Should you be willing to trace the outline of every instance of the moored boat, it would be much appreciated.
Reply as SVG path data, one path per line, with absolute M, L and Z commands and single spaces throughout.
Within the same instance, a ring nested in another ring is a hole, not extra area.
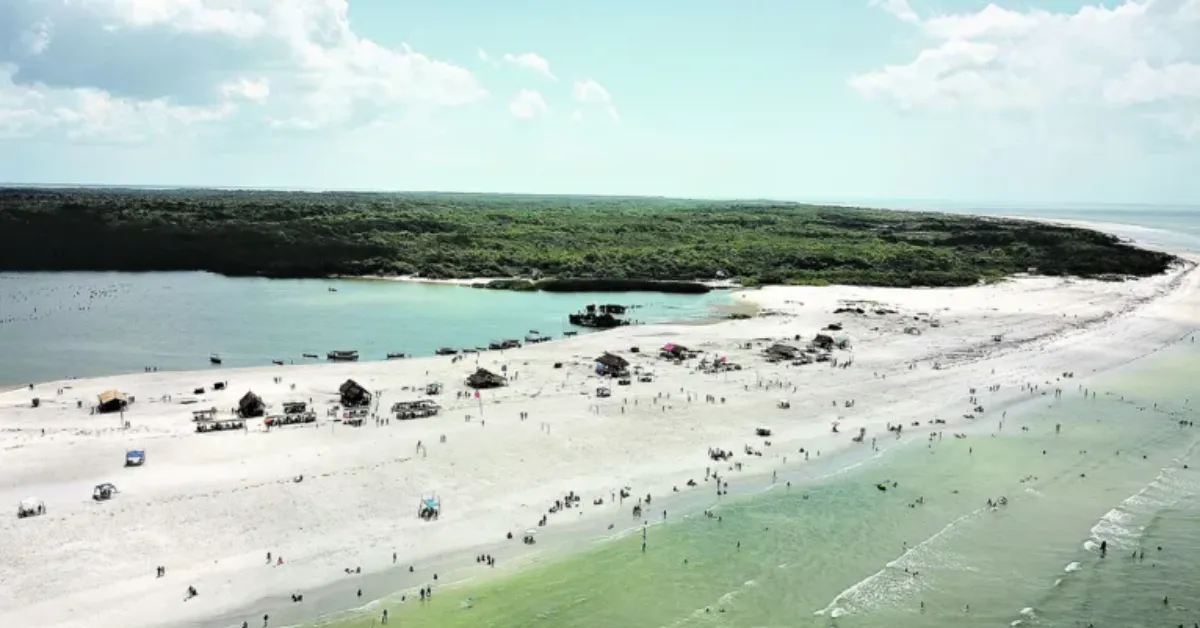
M 222 359 L 219 355 L 214 353 L 210 355 L 210 363 L 218 365 L 222 364 Z
M 357 361 L 359 357 L 357 350 L 335 350 L 327 353 L 327 359 L 334 361 Z

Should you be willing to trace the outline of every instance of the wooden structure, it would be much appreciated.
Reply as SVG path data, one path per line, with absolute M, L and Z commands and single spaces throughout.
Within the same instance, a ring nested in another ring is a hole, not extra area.
M 597 373 L 603 376 L 619 376 L 627 372 L 630 363 L 622 357 L 612 353 L 606 352 L 595 360 Z
M 238 416 L 242 418 L 252 418 L 264 416 L 266 412 L 265 404 L 261 398 L 251 391 L 249 391 L 239 400 L 238 407 Z
M 25 518 L 43 515 L 46 511 L 44 503 L 42 500 L 34 498 L 28 498 L 21 501 L 18 506 L 18 518 Z
M 203 421 L 216 419 L 215 418 L 217 412 L 216 407 L 205 410 L 201 410 L 193 411 L 193 421 Z
M 228 418 L 226 419 L 211 419 L 197 420 L 195 431 L 198 433 L 205 433 L 238 430 L 245 430 L 245 421 L 241 418 Z
M 103 392 L 98 395 L 99 404 L 98 408 L 99 412 L 104 413 L 118 412 L 122 411 L 128 406 L 131 401 L 125 394 L 115 389 L 111 389 Z
M 485 389 L 502 387 L 507 385 L 507 379 L 504 377 L 491 372 L 483 368 L 478 368 L 475 372 L 467 378 L 466 383 L 469 386 L 476 389 Z
M 441 394 L 443 388 L 441 382 L 433 382 L 426 385 L 425 390 L 425 394 L 432 396 Z
M 802 352 L 799 348 L 789 345 L 776 343 L 770 346 L 764 351 L 769 360 L 789 360 L 797 358 Z
M 288 413 L 281 415 L 265 417 L 264 421 L 264 425 L 269 428 L 300 424 L 314 423 L 317 420 L 316 413 L 306 411 L 297 413 Z
M 812 346 L 823 350 L 832 350 L 836 344 L 834 340 L 831 336 L 824 334 L 816 334 L 811 343 Z
M 607 398 L 611 396 L 611 390 L 607 387 L 598 387 L 596 390 L 596 398 Z
M 685 346 L 674 343 L 668 343 L 661 348 L 660 357 L 675 360 L 681 360 L 692 357 L 694 353 Z
M 340 398 L 342 405 L 348 408 L 369 406 L 372 399 L 371 393 L 352 379 L 349 379 L 339 387 Z
M 116 487 L 110 483 L 103 483 L 94 487 L 92 498 L 96 501 L 105 501 L 110 499 L 118 492 Z
M 434 400 L 425 399 L 413 401 L 401 402 L 394 403 L 391 409 L 398 420 L 405 420 L 431 417 L 439 414 L 441 407 Z

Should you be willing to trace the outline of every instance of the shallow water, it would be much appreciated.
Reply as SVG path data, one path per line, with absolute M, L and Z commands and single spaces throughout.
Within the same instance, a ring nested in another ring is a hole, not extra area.
M 370 626 L 387 607 L 396 623 L 421 626 L 672 627 L 932 626 L 941 627 L 1022 625 L 1043 626 L 1172 626 L 1200 618 L 1200 507 L 1200 429 L 1178 426 L 1179 419 L 1199 420 L 1190 385 L 1200 374 L 1200 351 L 1187 344 L 1086 383 L 1100 394 L 1085 399 L 1076 380 L 1063 380 L 1063 400 L 1041 396 L 1000 424 L 996 417 L 981 420 L 965 439 L 914 437 L 845 472 L 810 484 L 797 482 L 757 496 L 729 501 L 716 508 L 721 521 L 700 517 L 649 529 L 645 554 L 637 534 L 562 559 L 486 580 L 438 589 L 431 603 L 399 603 L 399 595 L 383 599 L 366 611 L 319 620 L 315 625 L 342 628 Z M 988 498 L 1007 497 L 1007 506 L 987 508 Z M 1108 556 L 1100 557 L 1098 542 L 1107 541 Z M 884 481 L 896 483 L 884 492 L 875 486 Z M 1146 551 L 1144 560 L 1131 559 L 1133 551 Z
M 383 359 L 389 351 L 431 356 L 437 348 L 476 346 L 504 338 L 523 338 L 531 329 L 560 338 L 564 330 L 588 331 L 568 326 L 566 316 L 589 303 L 615 302 L 637 306 L 628 318 L 645 322 L 664 322 L 696 319 L 723 313 L 720 306 L 732 303 L 727 292 L 716 291 L 705 295 L 560 293 L 522 293 L 420 283 L 361 280 L 278 280 L 224 277 L 206 273 L 0 273 L 0 344 L 5 354 L 0 363 L 0 386 L 71 377 L 83 377 L 142 371 L 148 365 L 164 370 L 210 369 L 209 354 L 220 353 L 225 367 L 270 365 L 272 360 L 301 363 L 305 352 L 322 356 L 334 349 L 358 349 L 364 359 Z

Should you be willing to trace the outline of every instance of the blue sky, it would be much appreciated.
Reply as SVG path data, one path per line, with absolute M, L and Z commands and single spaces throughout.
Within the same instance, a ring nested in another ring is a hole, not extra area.
M 1134 0 L 1102 3 L 1079 0 L 756 0 L 753 4 L 718 0 L 517 0 L 505 2 L 450 0 L 3 0 L 0 4 L 0 182 L 133 184 L 617 194 L 808 199 L 946 199 L 995 203 L 1128 202 L 1200 205 L 1200 0 Z

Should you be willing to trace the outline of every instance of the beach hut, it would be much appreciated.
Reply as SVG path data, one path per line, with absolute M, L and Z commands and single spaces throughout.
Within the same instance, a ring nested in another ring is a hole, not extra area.
M 18 508 L 18 518 L 24 518 L 43 515 L 46 510 L 42 500 L 34 498 L 26 498 L 19 503 Z
M 596 359 L 596 372 L 603 376 L 616 376 L 626 371 L 629 366 L 629 362 L 622 357 L 612 353 L 606 352 Z
M 427 521 L 436 520 L 440 515 L 440 500 L 435 496 L 423 496 L 419 505 L 417 514 L 419 518 Z
M 790 345 L 776 343 L 767 348 L 765 352 L 768 358 L 791 360 L 797 357 L 801 352 L 798 348 Z
M 111 389 L 100 393 L 98 397 L 99 401 L 99 412 L 106 413 L 123 411 L 128 405 L 128 400 L 125 394 L 115 389 Z
M 811 343 L 814 347 L 825 350 L 830 350 L 834 348 L 835 342 L 831 336 L 824 334 L 816 334 Z
M 297 401 L 283 402 L 283 411 L 285 415 L 298 414 L 304 414 L 307 410 L 307 405 L 305 402 Z
M 476 389 L 483 389 L 503 387 L 507 385 L 507 381 L 505 377 L 493 373 L 483 368 L 478 368 L 474 373 L 467 378 L 466 383 L 469 386 Z
M 125 467 L 138 467 L 143 466 L 146 460 L 146 455 L 144 450 L 139 449 L 135 450 L 129 450 L 126 452 L 125 463 Z
M 243 418 L 251 418 L 264 416 L 266 408 L 262 399 L 251 391 L 249 391 L 239 400 L 238 409 L 238 415 Z
M 673 343 L 668 343 L 661 348 L 660 356 L 665 358 L 679 360 L 689 357 L 690 351 L 688 348 L 682 345 Z
M 347 379 L 339 388 L 341 402 L 344 407 L 361 407 L 370 405 L 372 398 L 371 393 L 352 379 Z
M 103 483 L 94 487 L 93 496 L 92 496 L 95 501 L 103 501 L 111 499 L 113 495 L 118 492 L 116 487 L 110 483 Z
M 439 382 L 434 382 L 426 385 L 425 392 L 428 395 L 440 395 L 442 391 L 442 384 Z

